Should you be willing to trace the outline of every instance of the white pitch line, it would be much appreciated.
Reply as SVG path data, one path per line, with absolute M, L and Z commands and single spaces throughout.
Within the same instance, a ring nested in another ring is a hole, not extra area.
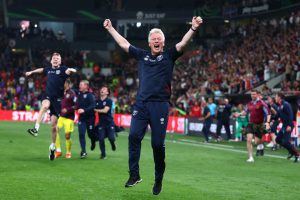
M 200 147 L 212 149 L 225 151 L 229 151 L 231 152 L 247 154 L 247 151 L 240 150 L 236 149 L 232 149 L 234 148 L 233 146 L 225 147 L 227 148 L 223 147 L 228 145 L 216 144 L 209 143 L 205 144 L 204 143 L 202 144 L 198 142 L 191 140 L 172 140 L 166 139 L 165 141 L 169 143 L 184 145 L 186 145 Z M 264 154 L 264 156 L 273 158 L 286 159 L 288 159 L 284 156 L 276 155 Z M 145 136 L 146 139 L 149 140 L 152 138 L 148 136 Z M 119 134 L 119 135 L 128 136 L 128 135 Z
M 240 150 L 236 149 L 232 149 L 226 148 L 220 146 L 219 148 L 217 145 L 219 144 L 214 144 L 215 146 L 213 146 L 209 144 L 192 143 L 188 143 L 179 141 L 174 141 L 166 140 L 167 142 L 180 144 L 183 145 L 196 146 L 206 148 L 220 150 L 233 152 L 247 154 L 247 151 Z M 286 157 L 277 155 L 264 154 L 264 156 L 268 157 L 284 159 L 288 159 Z M 222 146 L 224 146 L 223 144 Z
M 177 139 L 179 140 L 175 140 L 177 141 L 185 143 L 200 144 L 204 144 L 199 142 L 198 141 L 185 139 Z M 204 145 L 218 146 L 226 148 L 234 148 L 234 146 L 229 145 L 225 145 L 217 143 L 207 143 Z

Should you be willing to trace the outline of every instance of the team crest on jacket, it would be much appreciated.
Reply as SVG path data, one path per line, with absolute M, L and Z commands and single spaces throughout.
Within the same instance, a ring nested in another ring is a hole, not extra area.
M 69 98 L 70 96 L 70 94 L 68 94 L 67 93 L 66 98 Z
M 56 74 L 59 75 L 60 74 L 60 70 L 56 70 Z
M 85 94 L 84 93 L 83 98 L 87 98 L 87 94 Z
M 163 59 L 163 55 L 159 55 L 158 57 L 157 55 L 157 61 L 161 61 Z
M 134 116 L 136 116 L 138 113 L 137 109 L 136 111 L 135 109 L 132 114 Z
M 103 106 L 107 105 L 106 104 L 106 102 L 103 102 Z

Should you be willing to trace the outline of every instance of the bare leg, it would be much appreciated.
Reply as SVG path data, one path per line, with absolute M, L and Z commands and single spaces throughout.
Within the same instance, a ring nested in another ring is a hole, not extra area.
M 50 101 L 47 99 L 46 99 L 42 101 L 42 106 L 40 110 L 36 121 L 35 128 L 38 132 L 39 126 L 41 124 L 45 114 L 49 108 L 50 106 Z
M 56 140 L 56 136 L 58 132 L 57 123 L 57 116 L 52 115 L 51 118 L 52 133 L 52 143 L 55 144 Z
M 253 134 L 252 133 L 248 133 L 247 136 L 247 148 L 249 159 L 251 159 L 252 158 L 253 160 L 253 145 L 252 144 Z

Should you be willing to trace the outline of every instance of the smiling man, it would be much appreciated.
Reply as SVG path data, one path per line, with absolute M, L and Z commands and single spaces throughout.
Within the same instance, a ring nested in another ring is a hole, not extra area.
M 155 165 L 155 182 L 152 191 L 154 195 L 158 195 L 161 192 L 163 176 L 165 169 L 165 138 L 168 121 L 169 101 L 171 94 L 171 86 L 172 74 L 175 60 L 182 55 L 183 50 L 191 39 L 202 23 L 202 17 L 193 17 L 191 22 L 192 26 L 184 36 L 181 41 L 171 48 L 164 50 L 165 42 L 165 37 L 161 29 L 155 28 L 150 31 L 148 37 L 150 52 L 133 46 L 122 36 L 114 29 L 110 20 L 106 19 L 103 24 L 104 28 L 109 32 L 121 48 L 135 58 L 138 62 L 139 89 L 137 95 L 136 103 L 133 107 L 132 117 L 129 136 L 129 168 L 130 176 L 124 187 L 131 187 L 142 181 L 139 172 L 139 164 L 141 148 L 141 142 L 145 134 L 148 125 L 150 125 L 152 132 L 152 137 L 151 141 Z
M 49 158 L 50 160 L 54 160 L 55 156 L 55 146 L 57 131 L 57 120 L 59 116 L 61 109 L 61 100 L 64 95 L 64 85 L 66 80 L 70 75 L 71 73 L 75 73 L 77 69 L 69 68 L 65 66 L 61 65 L 61 56 L 58 52 L 53 52 L 51 60 L 51 66 L 43 68 L 39 68 L 25 73 L 27 77 L 33 74 L 38 73 L 43 73 L 47 76 L 46 87 L 46 91 L 42 101 L 42 105 L 39 112 L 34 128 L 26 130 L 27 132 L 33 136 L 38 136 L 38 131 L 41 123 L 46 112 L 50 109 L 50 117 L 52 128 L 52 142 L 49 148 L 49 153 L 50 151 Z

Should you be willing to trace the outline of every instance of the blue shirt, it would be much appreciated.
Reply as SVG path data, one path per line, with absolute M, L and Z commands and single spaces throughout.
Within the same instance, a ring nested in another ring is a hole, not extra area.
M 214 103 L 210 103 L 212 104 L 208 104 L 207 106 L 209 109 L 212 117 L 215 116 L 216 111 L 217 107 L 218 106 Z
M 79 120 L 87 119 L 90 118 L 95 117 L 95 111 L 94 113 L 95 103 L 95 97 L 92 93 L 88 92 L 82 93 L 81 91 L 78 96 L 78 109 L 83 109 L 85 112 L 81 114 L 80 115 Z
M 135 58 L 138 62 L 138 67 L 139 87 L 137 95 L 137 101 L 169 101 L 171 94 L 171 83 L 173 70 L 175 61 L 178 57 L 182 55 L 182 53 L 178 52 L 175 47 L 168 49 L 160 54 L 155 56 L 151 54 L 151 52 L 135 47 L 131 45 L 129 48 L 129 54 Z
M 46 76 L 47 76 L 46 89 L 46 95 L 50 97 L 51 98 L 62 98 L 64 95 L 64 84 L 66 80 L 66 79 L 70 76 L 65 73 L 68 68 L 65 66 L 60 66 L 59 68 L 45 67 L 43 71 Z
M 278 114 L 282 122 L 282 126 L 285 127 L 289 126 L 294 127 L 293 120 L 293 113 L 291 105 L 286 101 L 282 101 L 282 104 L 278 106 Z
M 111 126 L 114 122 L 113 120 L 112 107 L 112 100 L 108 98 L 107 98 L 103 100 L 100 99 L 96 101 L 96 109 L 102 109 L 107 106 L 108 108 L 109 106 L 109 111 L 106 113 L 98 113 L 99 117 L 99 125 L 107 126 Z

